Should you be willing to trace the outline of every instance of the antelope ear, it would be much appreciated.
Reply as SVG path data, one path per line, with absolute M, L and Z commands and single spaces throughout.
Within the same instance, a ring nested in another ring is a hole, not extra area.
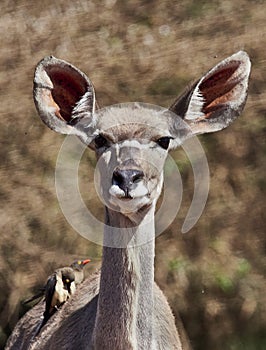
M 65 134 L 73 133 L 81 138 L 84 142 L 88 142 L 89 133 L 94 131 L 88 129 L 94 128 L 93 114 L 95 107 L 95 97 L 93 85 L 86 75 L 72 65 L 62 60 L 49 56 L 40 61 L 36 68 L 34 78 L 34 87 L 33 92 L 35 104 L 38 112 L 43 122 L 50 128 L 60 133 Z
M 249 77 L 251 64 L 248 56 L 244 51 L 240 51 L 227 58 L 214 67 L 174 102 L 169 109 L 183 119 L 188 125 L 192 131 L 193 135 L 217 131 L 226 127 L 239 116 L 243 109 L 247 98 L 248 79 Z

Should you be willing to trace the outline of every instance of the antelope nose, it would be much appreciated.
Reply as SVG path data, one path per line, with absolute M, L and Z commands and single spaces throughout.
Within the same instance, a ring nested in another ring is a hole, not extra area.
M 113 173 L 112 184 L 117 186 L 124 191 L 127 197 L 129 197 L 129 193 L 130 189 L 132 189 L 133 184 L 135 184 L 142 179 L 143 179 L 144 175 L 143 171 L 135 169 L 126 169 L 122 170 L 120 169 L 116 169 Z

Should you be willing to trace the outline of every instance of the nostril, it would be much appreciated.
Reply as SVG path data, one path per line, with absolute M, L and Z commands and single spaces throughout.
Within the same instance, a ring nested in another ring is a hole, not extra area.
M 119 185 L 123 183 L 124 179 L 123 175 L 119 170 L 115 170 L 117 171 L 114 171 L 113 176 L 113 184 Z
M 143 179 L 144 175 L 145 174 L 141 171 L 137 171 L 139 170 L 135 171 L 134 172 L 132 175 L 132 182 L 135 183 L 136 183 Z

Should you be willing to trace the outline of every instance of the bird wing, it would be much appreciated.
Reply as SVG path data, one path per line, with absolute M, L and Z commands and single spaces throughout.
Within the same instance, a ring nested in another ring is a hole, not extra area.
M 50 314 L 55 305 L 54 302 L 54 297 L 57 281 L 57 274 L 55 273 L 51 275 L 48 278 L 45 289 L 45 300 L 46 302 L 45 313 Z

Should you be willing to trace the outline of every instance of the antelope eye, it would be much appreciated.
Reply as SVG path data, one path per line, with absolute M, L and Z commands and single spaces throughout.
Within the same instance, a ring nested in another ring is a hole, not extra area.
M 173 138 L 169 137 L 162 137 L 157 140 L 157 144 L 164 149 L 167 150 L 169 146 L 170 140 Z
M 94 142 L 95 146 L 97 149 L 102 147 L 106 146 L 108 141 L 106 141 L 108 140 L 101 135 L 99 135 L 95 137 Z

